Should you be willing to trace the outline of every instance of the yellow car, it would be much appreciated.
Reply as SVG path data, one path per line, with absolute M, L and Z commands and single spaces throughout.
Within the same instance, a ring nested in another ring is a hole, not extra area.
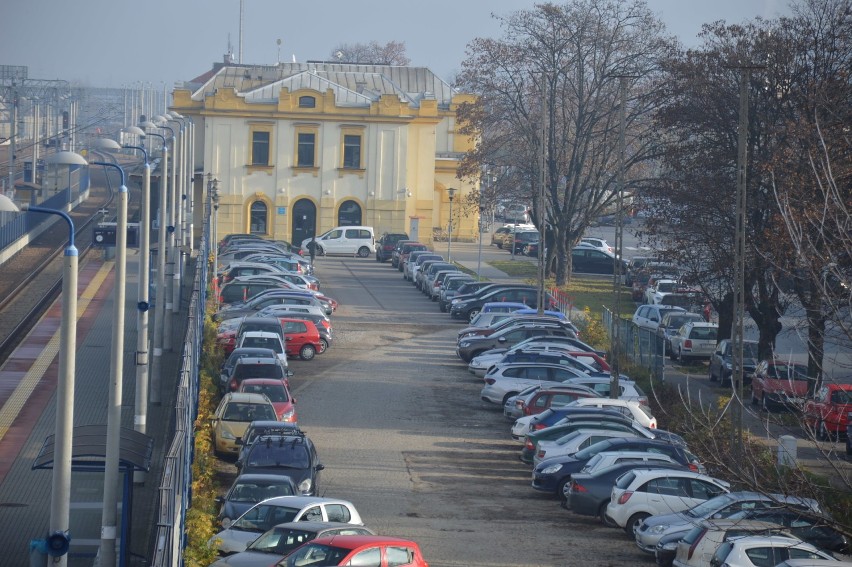
M 254 393 L 230 392 L 223 397 L 212 419 L 214 442 L 214 452 L 217 457 L 230 456 L 236 457 L 239 450 L 236 439 L 243 436 L 250 423 L 257 420 L 275 421 L 277 417 L 274 405 L 266 395 Z

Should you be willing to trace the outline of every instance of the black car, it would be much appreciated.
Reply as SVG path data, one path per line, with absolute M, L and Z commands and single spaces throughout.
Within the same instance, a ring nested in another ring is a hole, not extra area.
M 829 526 L 830 520 L 816 515 L 805 514 L 802 510 L 779 508 L 781 509 L 755 509 L 745 510 L 729 517 L 729 519 L 738 519 L 771 522 L 782 526 L 793 535 L 817 547 L 831 552 L 848 553 L 850 548 L 848 537 Z
M 240 446 L 240 450 L 238 454 L 238 460 L 241 460 L 256 439 L 264 435 L 279 434 L 289 434 L 300 431 L 297 423 L 290 422 L 286 422 L 262 420 L 257 420 L 250 423 L 242 437 L 238 437 L 235 441 L 236 445 Z
M 730 385 L 732 376 L 733 356 L 733 339 L 723 339 L 717 345 L 710 357 L 708 368 L 709 380 L 713 382 L 718 380 L 721 386 Z M 756 341 L 744 340 L 743 345 L 743 384 L 750 384 L 755 373 L 758 357 L 758 345 Z
M 525 285 L 505 286 L 498 285 L 494 288 L 481 288 L 476 295 L 469 297 L 458 295 L 451 301 L 450 314 L 452 318 L 469 321 L 479 313 L 485 303 L 494 302 L 512 302 L 523 303 L 531 308 L 536 308 L 538 300 L 538 291 L 537 287 Z M 555 307 L 556 303 L 553 297 L 547 293 L 545 309 L 551 309 Z
M 287 476 L 272 474 L 241 474 L 235 480 L 224 495 L 215 499 L 221 506 L 217 519 L 221 523 L 229 523 L 240 516 L 255 504 L 267 498 L 282 496 L 296 495 L 297 491 L 293 480 Z
M 257 438 L 242 456 L 237 460 L 236 465 L 241 474 L 253 473 L 286 475 L 291 478 L 296 486 L 298 495 L 313 496 L 318 495 L 320 473 L 325 467 L 321 464 L 315 447 L 311 440 L 299 429 L 289 433 L 266 434 Z
M 404 240 L 408 240 L 408 235 L 405 233 L 384 233 L 376 242 L 376 261 L 380 262 L 384 262 L 391 259 L 393 251 L 399 241 Z
M 223 365 L 220 371 L 219 392 L 223 394 L 229 391 L 228 386 L 234 368 L 239 360 L 243 358 L 260 358 L 277 359 L 277 355 L 273 350 L 265 348 L 247 347 L 240 347 L 233 350 Z
M 533 336 L 546 336 L 569 337 L 575 336 L 574 332 L 561 325 L 548 322 L 521 322 L 516 325 L 505 328 L 488 336 L 471 336 L 460 339 L 455 353 L 465 362 L 469 363 L 472 359 L 488 350 L 503 346 L 510 347 Z
M 580 273 L 603 274 L 613 274 L 616 264 L 621 263 L 621 273 L 626 273 L 626 263 L 622 260 L 618 259 L 615 255 L 589 247 L 584 247 L 580 246 L 572 249 L 572 270 Z
M 523 231 L 514 233 L 514 238 L 507 236 L 503 246 L 504 250 L 509 242 L 513 242 L 513 248 L 510 248 L 510 252 L 517 254 L 522 254 L 526 245 L 539 241 L 540 235 L 538 231 Z
M 590 446 L 570 456 L 561 456 L 543 460 L 534 468 L 532 486 L 537 490 L 556 493 L 557 497 L 563 498 L 565 485 L 571 480 L 573 474 L 579 473 L 592 457 L 604 451 L 647 451 L 652 450 L 669 456 L 680 464 L 697 472 L 698 466 L 695 456 L 688 452 L 682 445 L 670 443 L 664 440 L 637 438 L 616 438 L 605 440 Z

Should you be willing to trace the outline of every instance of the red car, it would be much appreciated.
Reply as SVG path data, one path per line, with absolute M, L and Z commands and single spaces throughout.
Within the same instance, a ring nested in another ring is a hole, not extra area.
M 279 422 L 297 423 L 297 417 L 295 406 L 296 400 L 291 396 L 287 386 L 284 381 L 270 378 L 250 378 L 242 381 L 239 388 L 238 392 L 256 393 L 263 394 L 267 396 L 274 406 L 277 417 Z
M 277 565 L 284 567 L 295 567 L 303 565 L 316 565 L 329 566 L 352 565 L 429 567 L 417 543 L 409 540 L 394 537 L 361 535 L 335 535 L 315 539 L 299 547 L 283 558 Z
M 752 392 L 752 404 L 759 404 L 764 411 L 778 409 L 794 409 L 801 412 L 807 394 L 808 386 L 807 365 L 787 362 L 783 360 L 775 360 L 771 361 L 763 361 L 758 364 L 751 384 Z
M 286 318 L 279 318 L 283 326 L 286 340 L 285 349 L 288 357 L 299 357 L 304 360 L 309 360 L 313 359 L 317 352 L 322 350 L 319 333 L 315 325 L 310 321 L 300 319 Z
M 834 439 L 846 434 L 848 414 L 852 409 L 852 384 L 840 384 L 832 383 L 823 385 L 816 393 L 813 398 L 806 402 L 804 408 L 804 423 L 815 432 L 818 439 L 825 440 Z
M 583 392 L 578 389 L 562 388 L 555 388 L 551 389 L 542 389 L 537 391 L 527 400 L 520 400 L 517 402 L 524 415 L 536 415 L 548 409 L 553 405 L 560 406 L 565 405 L 580 398 L 587 397 L 593 397 L 596 395 L 591 392 Z

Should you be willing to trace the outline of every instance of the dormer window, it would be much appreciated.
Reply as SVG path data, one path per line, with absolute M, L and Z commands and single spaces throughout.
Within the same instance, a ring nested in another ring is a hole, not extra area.
M 300 96 L 299 99 L 299 108 L 316 108 L 316 101 L 315 97 L 311 96 Z

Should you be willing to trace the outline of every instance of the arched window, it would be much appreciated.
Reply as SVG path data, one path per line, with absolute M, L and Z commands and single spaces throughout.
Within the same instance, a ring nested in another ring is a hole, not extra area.
M 338 220 L 337 224 L 340 226 L 357 226 L 362 224 L 362 210 L 360 205 L 357 202 L 350 200 L 342 202 L 338 210 Z
M 311 96 L 299 96 L 299 108 L 315 108 L 316 104 L 316 99 Z
M 250 225 L 249 227 L 250 233 L 264 235 L 268 233 L 268 207 L 263 201 L 257 200 L 252 203 L 250 210 Z

